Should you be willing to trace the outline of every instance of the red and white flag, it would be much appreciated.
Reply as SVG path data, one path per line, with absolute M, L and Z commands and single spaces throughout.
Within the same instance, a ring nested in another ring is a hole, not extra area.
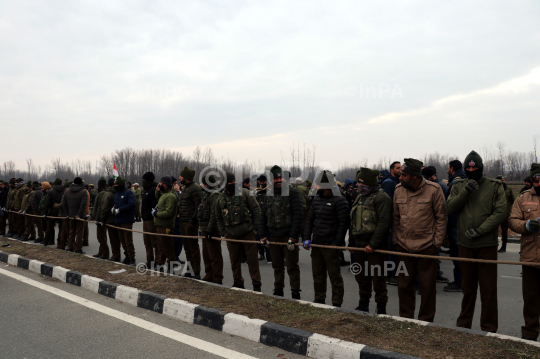
M 117 177 L 119 177 L 117 168 L 115 164 L 114 163 L 113 174 L 113 178 L 116 180 Z

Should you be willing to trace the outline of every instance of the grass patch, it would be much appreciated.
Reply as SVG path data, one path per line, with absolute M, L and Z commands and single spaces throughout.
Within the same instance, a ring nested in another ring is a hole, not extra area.
M 300 329 L 370 346 L 424 358 L 509 358 L 540 358 L 540 348 L 521 343 L 474 335 L 443 328 L 419 326 L 415 324 L 390 319 L 318 308 L 286 300 L 213 286 L 177 276 L 155 276 L 138 274 L 134 268 L 113 263 L 38 245 L 29 245 L 14 241 L 7 241 L 12 247 L 1 248 L 2 251 L 60 266 L 109 281 L 160 294 L 170 298 L 180 299 L 213 308 Z M 122 269 L 127 269 L 124 273 L 113 275 L 107 271 Z

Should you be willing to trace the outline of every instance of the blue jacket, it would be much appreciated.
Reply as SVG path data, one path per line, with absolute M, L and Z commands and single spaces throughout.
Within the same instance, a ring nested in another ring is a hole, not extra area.
M 467 178 L 465 173 L 463 169 L 459 169 L 454 175 L 449 178 L 447 193 L 451 192 L 452 187 L 457 179 L 465 179 Z M 449 230 L 453 228 L 457 228 L 457 224 L 458 216 L 460 214 L 456 214 L 452 215 L 449 215 L 448 218 L 447 227 Z
M 395 192 L 395 187 L 400 183 L 399 179 L 391 175 L 390 174 L 383 182 L 381 186 L 381 187 L 388 196 L 393 200 L 394 190 Z
M 130 223 L 135 223 L 135 215 L 134 215 L 136 203 L 136 197 L 132 191 L 125 188 L 122 192 L 117 192 L 114 196 L 114 207 L 121 211 L 115 216 L 115 224 Z

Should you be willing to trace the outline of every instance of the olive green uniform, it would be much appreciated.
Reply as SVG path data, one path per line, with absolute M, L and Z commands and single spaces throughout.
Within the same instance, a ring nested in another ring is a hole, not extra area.
M 158 200 L 157 206 L 159 210 L 154 217 L 154 221 L 156 228 L 156 233 L 165 234 L 173 234 L 175 225 L 175 221 L 178 207 L 177 196 L 173 189 L 168 188 L 163 192 L 155 191 L 155 195 Z M 163 259 L 163 263 L 159 263 L 159 258 L 155 258 L 159 265 L 163 265 L 167 260 L 170 264 L 176 260 L 173 242 L 173 238 L 168 236 L 160 236 L 158 241 L 159 251 L 162 255 Z
M 205 275 L 201 280 L 222 284 L 223 276 L 223 258 L 222 254 L 221 241 L 203 238 L 202 243 L 202 253 L 205 270 Z M 199 229 L 202 233 L 202 237 L 206 237 L 212 211 L 217 198 L 221 195 L 217 192 L 203 191 L 201 203 L 198 208 L 198 213 Z M 211 233 L 212 236 L 217 236 L 218 234 Z
M 142 195 L 142 191 L 140 187 L 137 187 L 137 189 L 132 189 L 133 192 L 136 198 L 136 202 L 134 216 L 135 214 L 135 220 L 140 221 L 141 215 L 141 205 Z
M 25 231 L 23 237 L 25 239 L 30 239 L 35 240 L 36 232 L 35 234 L 34 222 L 33 217 L 24 215 Z M 24 194 L 23 199 L 21 205 L 21 210 L 26 214 L 32 214 L 31 202 L 33 198 L 35 191 L 30 189 L 25 191 L 26 193 Z

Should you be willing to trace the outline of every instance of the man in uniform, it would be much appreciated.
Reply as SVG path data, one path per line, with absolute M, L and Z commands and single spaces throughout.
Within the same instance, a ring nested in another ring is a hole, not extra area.
M 262 173 L 257 179 L 258 188 L 256 189 L 255 194 L 256 200 L 260 207 L 262 206 L 262 202 L 267 193 L 268 187 L 268 181 L 266 175 Z M 269 234 L 265 233 L 258 232 L 256 235 L 256 239 L 259 243 L 256 244 L 257 249 L 259 254 L 259 260 L 264 260 L 266 255 L 267 264 L 271 264 L 272 262 L 270 248 L 264 245 L 261 245 L 260 241 L 261 237 L 265 237 Z M 245 253 L 243 259 L 243 261 L 245 257 Z
M 114 206 L 114 197 L 116 193 L 114 186 L 115 177 L 110 177 L 107 182 L 107 188 L 104 193 L 101 199 L 101 205 L 99 209 L 100 213 L 99 214 L 100 223 L 111 225 L 115 226 L 115 214 L 111 210 Z M 120 245 L 120 239 L 118 229 L 106 226 L 107 232 L 109 239 L 111 250 L 111 257 L 107 260 L 111 261 L 120 262 L 121 260 Z
M 17 239 L 17 229 L 16 224 L 15 213 L 12 211 L 14 198 L 16 191 L 16 187 L 15 189 L 16 182 L 15 178 L 11 178 L 9 182 L 9 188 L 7 196 L 6 205 L 6 209 L 8 214 L 9 230 L 7 234 L 8 237 L 12 237 L 13 239 Z
M 33 223 L 33 216 L 26 216 L 26 214 L 32 214 L 31 203 L 32 199 L 34 195 L 34 191 L 32 187 L 32 181 L 28 181 L 24 189 L 24 194 L 23 199 L 21 204 L 21 208 L 20 212 L 24 219 L 25 227 L 25 231 L 21 239 L 19 240 L 24 241 L 36 241 L 35 235 L 35 231 Z
M 115 226 L 118 226 L 127 230 L 118 230 L 121 245 L 123 246 L 125 256 L 123 264 L 136 265 L 135 256 L 135 250 L 133 242 L 133 234 L 132 230 L 135 219 L 135 215 L 134 215 L 136 200 L 134 193 L 125 186 L 125 178 L 117 177 L 115 181 L 114 186 L 116 193 L 114 199 L 114 206 L 111 211 L 115 214 Z
M 43 224 L 42 212 L 40 211 L 39 206 L 43 197 L 43 191 L 42 193 L 40 182 L 34 181 L 32 185 L 34 192 L 31 203 L 31 213 L 37 217 L 31 217 L 33 224 L 37 229 L 37 238 L 34 243 L 43 243 L 44 239 Z
M 141 222 L 141 210 L 142 192 L 140 188 L 138 183 L 135 183 L 132 190 L 136 198 L 135 215 L 135 221 L 137 222 Z
M 89 188 L 88 190 L 90 194 L 90 207 L 94 207 L 95 203 L 95 200 L 98 194 L 98 191 L 94 188 L 94 184 L 89 184 L 88 187 Z M 99 184 L 98 185 L 99 187 Z
M 446 205 L 448 215 L 459 214 L 457 222 L 457 234 L 460 257 L 491 260 L 497 260 L 498 236 L 498 227 L 506 219 L 507 211 L 507 204 L 503 186 L 501 181 L 484 176 L 482 159 L 478 153 L 471 151 L 467 156 L 464 163 L 467 179 L 458 180 L 453 186 Z M 461 262 L 463 295 L 461 312 L 457 320 L 457 327 L 471 328 L 473 319 L 478 289 L 480 284 L 481 307 L 480 326 L 483 331 L 496 332 L 498 328 L 497 287 L 497 265 L 471 262 Z
M 355 276 L 357 282 L 359 286 L 359 305 L 355 310 L 369 312 L 369 304 L 372 293 L 372 287 L 375 292 L 375 301 L 377 305 L 377 314 L 386 314 L 386 306 L 388 299 L 384 270 L 387 255 L 373 252 L 374 248 L 387 250 L 388 246 L 387 236 L 392 224 L 392 200 L 380 187 L 378 180 L 379 171 L 362 167 L 357 176 L 358 195 L 352 205 L 349 247 L 365 248 L 365 251 L 355 252 L 354 260 L 357 264 L 356 268 L 360 270 Z
M 202 199 L 198 209 L 198 215 L 199 229 L 203 235 L 202 246 L 203 258 L 205 269 L 205 275 L 202 280 L 219 284 L 222 284 L 223 278 L 223 260 L 221 242 L 211 238 L 219 235 L 208 231 L 212 211 L 216 200 L 221 195 L 217 190 L 217 182 L 215 176 L 209 175 L 202 179 L 203 186 Z
M 333 174 L 326 170 L 318 174 L 314 181 L 314 185 L 317 190 L 307 217 L 303 240 L 303 246 L 306 250 L 310 250 L 312 244 L 335 246 L 343 246 L 345 242 L 345 236 L 350 222 L 349 218 L 350 210 L 347 202 L 338 189 Z M 327 285 L 327 273 L 330 278 L 332 289 L 332 305 L 340 307 L 343 301 L 344 291 L 344 284 L 340 267 L 340 250 L 314 247 L 311 253 L 313 278 L 314 282 L 315 298 L 314 302 L 324 304 L 326 299 Z
M 55 225 L 58 220 L 59 226 L 59 235 L 62 231 L 64 222 L 68 220 L 61 220 L 53 218 L 47 218 L 47 216 L 54 217 L 58 217 L 60 209 L 58 208 L 62 201 L 64 193 L 64 187 L 61 180 L 58 178 L 54 181 L 52 189 L 48 190 L 48 193 L 45 201 L 44 210 L 44 216 L 47 222 L 45 236 L 44 245 L 50 245 L 54 244 L 55 240 Z M 57 248 L 61 249 L 65 249 L 66 242 L 58 241 Z M 69 225 L 66 227 L 69 228 Z
M 273 185 L 261 199 L 261 215 L 259 229 L 260 236 L 264 236 L 260 241 L 262 245 L 270 245 L 270 249 L 275 280 L 274 285 L 274 296 L 284 296 L 285 278 L 285 269 L 284 265 L 286 260 L 292 295 L 292 299 L 300 299 L 300 271 L 298 263 L 299 259 L 299 247 L 295 245 L 298 241 L 302 228 L 302 223 L 304 219 L 304 204 L 301 193 L 298 189 L 289 186 L 287 182 L 283 180 L 283 171 L 277 164 L 270 169 Z M 286 246 L 272 243 L 288 243 Z M 269 235 L 265 237 L 267 230 Z
M 525 186 L 520 190 L 520 194 L 532 188 L 532 183 L 530 178 L 529 176 L 524 179 Z
M 540 229 L 540 164 L 536 163 L 532 163 L 530 171 L 530 177 L 532 180 L 532 188 L 526 191 L 517 198 L 512 208 L 509 220 L 509 227 L 515 232 L 521 234 L 521 239 L 520 262 L 540 263 L 540 253 L 538 250 L 538 233 Z M 522 328 L 522 338 L 534 341 L 538 339 L 540 331 L 540 268 L 536 266 L 528 266 L 524 265 L 522 268 L 523 313 L 525 324 Z
M 163 176 L 157 186 L 155 192 L 158 203 L 156 207 L 152 209 L 151 213 L 154 218 L 154 223 L 156 227 L 156 233 L 169 235 L 174 233 L 175 221 L 178 207 L 177 196 L 172 186 L 172 176 Z M 157 263 L 161 266 L 167 264 L 165 271 L 170 274 L 174 274 L 173 264 L 175 261 L 175 254 L 172 237 L 168 236 L 159 236 L 159 250 L 162 255 L 164 263 Z
M 495 178 L 501 180 L 503 184 L 507 206 L 507 216 L 505 220 L 500 224 L 502 235 L 502 243 L 501 247 L 498 252 L 502 253 L 506 252 L 506 248 L 508 239 L 508 232 L 509 224 L 508 219 L 511 213 L 512 208 L 514 201 L 514 197 L 512 189 L 505 184 L 505 176 L 500 175 Z
M 152 214 L 152 211 L 156 206 L 158 202 L 155 191 L 158 183 L 154 182 L 156 176 L 151 172 L 147 172 L 142 177 L 142 183 L 143 191 L 141 195 L 142 198 L 141 203 L 141 215 L 143 223 L 143 232 L 156 233 L 156 228 Z M 143 234 L 143 238 L 146 254 L 146 262 L 147 268 L 152 268 L 152 263 L 157 264 L 164 264 L 164 259 L 161 252 L 159 243 L 160 237 L 148 234 Z
M 8 192 L 8 188 L 5 181 L 0 181 L 0 207 L 2 210 L 4 214 L 0 218 L 0 236 L 4 236 L 5 234 L 6 224 L 6 220 L 8 216 L 8 213 L 6 209 L 7 196 Z
M 201 202 L 202 194 L 202 190 L 200 186 L 193 181 L 195 175 L 195 171 L 186 166 L 180 173 L 180 181 L 183 186 L 183 190 L 179 196 L 180 201 L 179 206 L 180 223 L 179 227 L 181 236 L 197 236 L 199 227 L 197 218 L 198 208 Z M 201 256 L 198 239 L 184 238 L 184 244 L 186 259 L 191 264 L 195 278 L 200 279 Z M 191 276 L 191 273 L 186 273 L 185 276 Z
M 255 233 L 259 227 L 261 211 L 259 206 L 254 198 L 246 188 L 237 188 L 236 183 L 235 175 L 231 173 L 227 173 L 225 191 L 216 200 L 212 214 L 215 218 L 216 224 L 220 234 L 222 237 L 248 241 L 255 241 Z M 229 253 L 234 282 L 233 287 L 240 288 L 244 288 L 244 281 L 241 268 L 242 246 L 244 247 L 254 291 L 261 291 L 261 277 L 259 269 L 259 263 L 255 243 L 249 243 L 231 242 L 227 241 L 227 246 Z M 213 233 L 214 229 L 212 227 L 208 229 Z
M 95 222 L 96 226 L 96 236 L 99 243 L 99 249 L 97 254 L 92 256 L 99 259 L 109 259 L 109 248 L 107 240 L 106 228 L 104 226 L 104 221 L 106 220 L 101 218 L 101 207 L 104 196 L 106 192 L 107 186 L 107 182 L 104 177 L 100 177 L 98 181 L 98 193 L 94 200 L 91 216 Z
M 17 238 L 19 239 L 23 238 L 25 230 L 25 222 L 24 217 L 22 214 L 23 210 L 21 209 L 23 197 L 26 194 L 24 181 L 22 178 L 18 178 L 16 186 L 16 191 L 14 197 L 12 208 L 15 213 L 14 219 L 16 224 L 17 232 Z
M 444 196 L 439 184 L 423 179 L 421 171 L 423 162 L 410 158 L 406 158 L 401 169 L 400 183 L 395 187 L 393 202 L 393 242 L 397 252 L 410 253 L 437 256 L 445 235 L 447 221 Z M 436 310 L 436 281 L 438 266 L 438 261 L 434 259 L 415 258 L 398 255 L 398 279 L 399 315 L 406 318 L 414 318 L 416 299 L 417 277 L 420 281 L 421 302 L 418 319 L 424 321 L 433 322 Z M 405 266 L 405 271 L 399 270 L 401 263 Z
M 82 251 L 84 231 L 86 222 L 79 220 L 87 218 L 86 217 L 87 204 L 89 203 L 89 193 L 84 187 L 83 181 L 80 177 L 76 177 L 70 187 L 66 191 L 62 199 L 62 207 L 67 217 L 69 217 L 69 227 L 70 229 L 67 244 L 67 251 L 73 252 L 81 254 L 86 254 Z

